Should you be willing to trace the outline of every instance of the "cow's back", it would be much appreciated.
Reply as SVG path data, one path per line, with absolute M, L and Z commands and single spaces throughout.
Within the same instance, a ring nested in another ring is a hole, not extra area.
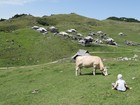
M 81 66 L 88 67 L 93 66 L 93 64 L 99 65 L 97 64 L 99 64 L 101 59 L 99 58 L 101 57 L 95 56 L 78 56 L 76 59 L 76 64 L 77 66 Z

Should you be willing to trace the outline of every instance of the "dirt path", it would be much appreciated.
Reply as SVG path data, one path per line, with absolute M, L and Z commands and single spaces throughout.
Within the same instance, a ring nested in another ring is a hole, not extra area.
M 11 69 L 15 69 L 20 68 L 18 69 L 23 68 L 29 68 L 40 67 L 45 66 L 49 64 L 55 64 L 53 63 L 63 62 L 67 60 L 70 60 L 72 58 L 70 57 L 66 58 L 59 59 L 55 61 L 50 62 L 42 64 L 35 65 L 23 66 L 9 67 L 0 67 L 0 70 L 6 70 Z M 123 53 L 121 52 L 90 52 L 90 54 L 99 53 L 113 53 L 111 54 L 115 53 L 113 54 L 117 53 L 115 54 L 119 53 Z M 133 51 L 128 51 L 128 53 L 129 53 Z M 139 53 L 139 51 L 136 51 L 136 53 Z M 126 52 L 125 51 L 125 53 L 126 53 Z
M 45 66 L 51 64 L 56 64 L 54 63 L 62 62 L 66 60 L 70 60 L 71 58 L 69 56 L 68 58 L 64 58 L 54 61 L 42 64 L 34 65 L 22 66 L 8 67 L 0 67 L 0 70 L 6 70 L 10 69 L 10 70 L 14 69 L 18 69 L 19 67 L 19 69 L 24 68 L 29 68 L 40 67 Z

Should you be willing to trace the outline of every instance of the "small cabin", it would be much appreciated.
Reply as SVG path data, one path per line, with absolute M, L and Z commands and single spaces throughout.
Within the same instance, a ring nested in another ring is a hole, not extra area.
M 79 49 L 79 50 L 74 56 L 72 56 L 73 61 L 74 60 L 75 60 L 77 56 L 78 56 L 90 55 L 89 52 L 90 51 Z

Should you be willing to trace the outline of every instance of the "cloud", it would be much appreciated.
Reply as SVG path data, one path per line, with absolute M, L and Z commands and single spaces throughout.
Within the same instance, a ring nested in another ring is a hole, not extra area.
M 21 5 L 31 2 L 36 1 L 38 0 L 0 0 L 0 4 L 8 4 L 17 5 Z

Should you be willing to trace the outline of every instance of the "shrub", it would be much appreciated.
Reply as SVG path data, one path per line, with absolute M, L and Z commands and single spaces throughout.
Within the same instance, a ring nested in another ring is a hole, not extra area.
M 139 20 L 132 18 L 120 17 L 121 18 L 115 17 L 110 17 L 106 19 L 115 20 L 128 22 L 140 22 Z
M 45 18 L 38 18 L 37 20 L 38 24 L 44 25 L 47 26 L 49 25 L 47 19 Z
M 15 30 L 19 28 L 18 27 L 17 25 L 8 25 L 10 26 L 6 25 L 4 26 L 0 26 L 0 31 L 3 32 L 10 32 Z
M 5 21 L 7 19 L 2 19 L 1 17 L 0 21 Z
M 57 24 L 57 22 L 55 18 L 51 18 L 41 17 L 43 18 L 38 18 L 37 21 L 37 23 L 42 25 L 47 26 L 52 25 L 52 26 Z
M 26 14 L 18 14 L 14 15 L 11 19 L 18 18 L 24 16 L 29 16 Z

